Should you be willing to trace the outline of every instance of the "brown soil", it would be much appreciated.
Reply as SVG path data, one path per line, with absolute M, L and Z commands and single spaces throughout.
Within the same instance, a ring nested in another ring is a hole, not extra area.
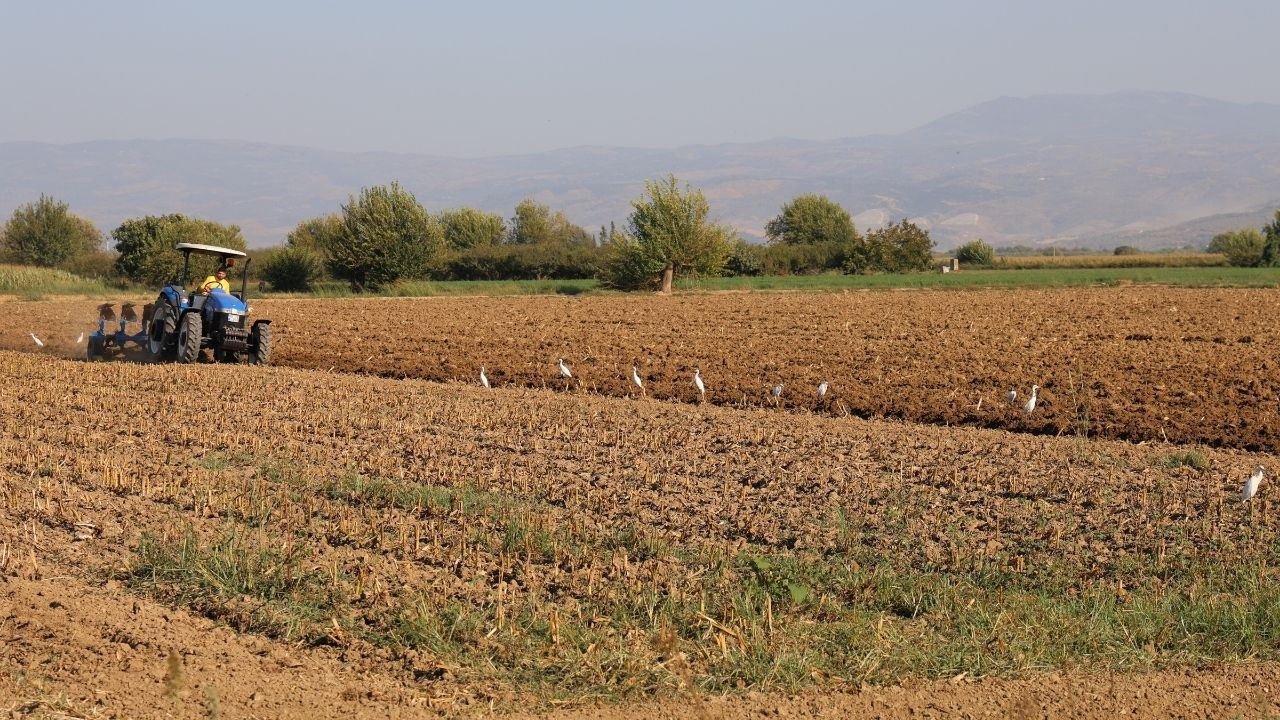
M 681 295 L 676 297 L 638 296 L 256 301 L 255 314 L 275 320 L 277 365 L 474 383 L 483 363 L 493 383 L 626 396 L 639 394 L 628 378 L 636 361 L 650 397 L 696 402 L 692 368 L 701 367 L 711 403 L 739 406 L 771 406 L 768 389 L 783 383 L 782 406 L 835 414 L 896 417 L 920 422 L 995 427 L 1027 432 L 1183 442 L 1273 451 L 1280 449 L 1280 365 L 1271 350 L 1279 341 L 1280 296 L 1273 290 L 1131 287 L 1091 289 Z M 81 355 L 73 340 L 97 319 L 93 301 L 5 303 L 8 323 L 0 333 L 0 348 L 35 350 L 27 331 L 48 335 L 50 351 Z M 1024 400 L 1034 383 L 1042 388 L 1039 407 L 1029 420 L 1004 398 L 1011 388 Z M 574 383 L 559 380 L 555 361 L 561 356 L 575 370 Z M 823 380 L 832 383 L 827 402 L 819 404 L 814 390 Z
M 434 697 L 424 688 L 407 688 L 400 679 L 361 662 L 348 663 L 336 652 L 300 650 L 256 636 L 239 634 L 215 622 L 132 595 L 115 583 L 91 584 L 67 575 L 33 580 L 10 578 L 0 582 L 0 682 L 0 717 L 293 717 L 381 717 L 394 707 L 404 714 L 427 708 Z

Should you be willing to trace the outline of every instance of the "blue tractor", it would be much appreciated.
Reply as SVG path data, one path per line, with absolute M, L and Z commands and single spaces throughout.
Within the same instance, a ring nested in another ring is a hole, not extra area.
M 162 289 L 152 308 L 146 327 L 146 350 L 154 360 L 175 360 L 180 363 L 194 363 L 199 359 L 203 349 L 211 349 L 216 361 L 236 363 L 246 358 L 252 364 L 269 364 L 272 350 L 270 320 L 260 319 L 249 324 L 247 298 L 248 257 L 241 251 L 222 247 L 180 242 L 175 248 L 183 254 L 183 270 L 181 279 L 175 279 Z M 219 257 L 221 269 L 230 269 L 237 260 L 244 259 L 240 292 L 229 292 L 217 286 L 205 293 L 186 291 L 190 279 L 190 261 L 192 253 Z

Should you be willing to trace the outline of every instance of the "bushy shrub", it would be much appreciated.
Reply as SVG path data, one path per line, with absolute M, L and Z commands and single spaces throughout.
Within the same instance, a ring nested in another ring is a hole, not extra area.
M 1251 267 L 1259 265 L 1262 261 L 1265 242 L 1261 233 L 1257 230 L 1250 228 L 1221 233 L 1214 237 L 1208 248 L 1208 252 L 1224 254 L 1231 265 L 1236 266 Z
M 993 248 L 982 240 L 978 239 L 960 246 L 956 251 L 956 256 L 962 266 L 968 265 L 983 266 L 991 265 L 994 261 L 995 256 Z
M 723 273 L 728 276 L 756 276 L 761 274 L 763 270 L 763 258 L 768 248 L 739 239 L 733 245 L 729 256 L 724 267 Z
M 60 267 L 80 277 L 115 281 L 122 280 L 115 266 L 117 257 L 115 253 L 102 250 L 97 250 L 68 259 Z
M 848 260 L 856 254 L 861 241 L 852 242 L 824 242 L 788 245 L 779 244 L 766 247 L 761 255 L 762 275 L 791 275 L 812 274 L 841 269 Z
M 659 288 L 665 263 L 662 259 L 647 251 L 630 233 L 620 231 L 613 234 L 611 238 L 604 246 L 604 263 L 599 277 L 603 287 L 627 291 Z
M 870 232 L 845 261 L 844 266 L 845 273 L 858 274 L 872 272 L 900 273 L 927 270 L 932 264 L 932 252 L 933 242 L 926 230 L 911 222 L 904 220 Z
M 506 244 L 474 247 L 445 254 L 434 263 L 430 275 L 433 279 L 448 280 L 580 279 L 596 277 L 604 264 L 604 252 L 593 245 L 569 245 L 557 243 L 523 245 Z
M 323 276 L 323 260 L 315 252 L 303 247 L 287 247 L 271 254 L 261 266 L 261 276 L 275 290 L 285 292 L 304 292 L 310 290 L 315 282 Z
M 1140 250 L 1136 247 L 1125 245 L 1115 247 L 1113 254 L 1117 256 L 1135 255 L 1140 254 Z

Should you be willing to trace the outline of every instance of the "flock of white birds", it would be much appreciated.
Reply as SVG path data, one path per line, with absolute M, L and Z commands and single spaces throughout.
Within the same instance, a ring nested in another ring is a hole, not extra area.
M 1259 464 L 1246 481 L 1241 494 L 1241 501 L 1246 502 L 1255 497 L 1264 474 L 1264 468 Z M 1027 418 L 1031 417 L 1037 407 L 1039 386 L 1033 383 L 1029 397 L 1021 406 L 1022 414 Z M 699 393 L 700 399 L 705 400 L 706 387 L 699 368 L 694 367 L 692 383 Z M 634 363 L 631 369 L 630 380 L 641 392 L 645 392 L 644 382 L 638 371 L 638 364 Z M 566 380 L 574 378 L 572 372 L 563 358 L 559 358 L 557 363 L 560 377 Z M 824 381 L 817 386 L 816 395 L 820 403 L 825 402 L 830 386 L 828 382 Z M 779 383 L 770 390 L 770 396 L 775 406 L 780 402 L 784 387 L 783 383 Z M 480 366 L 480 382 L 486 389 L 491 387 L 485 368 Z M 1007 395 L 1008 402 L 1016 407 L 1018 400 L 1018 391 L 1012 388 Z
M 1257 495 L 1264 473 L 1263 465 L 1257 465 L 1254 472 L 1247 478 L 1241 493 L 1241 502 L 1248 502 Z M 1022 412 L 1025 417 L 1031 417 L 1037 406 L 1039 386 L 1033 384 L 1029 398 L 1022 405 Z M 700 399 L 705 401 L 706 387 L 699 368 L 694 368 L 692 383 L 699 393 Z M 643 394 L 645 391 L 644 382 L 638 371 L 638 364 L 633 363 L 630 380 Z M 566 380 L 573 379 L 573 373 L 563 358 L 558 358 L 558 369 L 560 377 Z M 779 383 L 770 390 L 770 396 L 775 406 L 780 403 L 784 388 L 783 384 Z M 824 381 L 817 386 L 816 394 L 819 402 L 824 403 L 830 387 L 828 382 Z M 484 388 L 491 388 L 491 383 L 487 375 L 485 367 L 481 365 L 479 373 L 479 381 Z M 1011 389 L 1007 395 L 1009 403 L 1016 406 L 1018 399 L 1017 389 Z M 45 348 L 45 343 L 33 332 L 29 332 L 30 337 L 38 348 Z M 84 333 L 81 333 L 76 343 L 83 343 Z

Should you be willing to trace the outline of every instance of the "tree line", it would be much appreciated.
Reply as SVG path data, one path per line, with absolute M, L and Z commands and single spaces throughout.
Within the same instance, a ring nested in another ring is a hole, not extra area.
M 287 237 L 286 248 L 272 258 L 266 273 L 277 287 L 302 289 L 323 275 L 348 282 L 354 291 L 377 290 L 406 278 L 467 280 L 599 278 L 606 287 L 624 290 L 654 289 L 669 292 L 676 277 L 693 276 L 781 274 L 830 271 L 855 273 L 916 271 L 929 268 L 933 243 L 925 230 L 905 220 L 860 236 L 848 212 L 824 196 L 804 194 L 787 203 L 767 228 L 769 245 L 755 245 L 742 240 L 736 230 L 714 219 L 704 193 L 671 176 L 647 182 L 621 229 L 613 224 L 594 235 L 532 198 L 521 202 L 508 222 L 494 213 L 467 208 L 431 214 L 399 183 L 365 188 L 332 214 L 304 221 Z
M 528 198 L 518 203 L 511 218 L 469 207 L 431 213 L 399 182 L 364 188 L 333 213 L 301 221 L 288 236 L 284 247 L 252 251 L 258 276 L 279 291 L 305 291 L 324 279 L 344 280 L 354 291 L 378 291 L 406 279 L 477 280 L 599 278 L 604 286 L 624 290 L 670 290 L 675 278 L 692 276 L 925 271 L 931 264 L 933 243 L 926 230 L 905 220 L 860 235 L 846 209 L 823 195 L 807 194 L 792 198 L 766 226 L 767 245 L 745 242 L 736 230 L 715 219 L 704 193 L 670 176 L 647 182 L 621 227 L 611 224 L 594 234 L 568 220 L 564 213 Z M 172 247 L 179 241 L 246 248 L 239 227 L 173 214 L 129 219 L 110 233 L 115 253 L 102 250 L 103 236 L 91 223 L 71 213 L 67 204 L 43 195 L 37 201 L 17 208 L 0 235 L 0 261 L 65 268 L 80 274 L 156 285 L 171 280 L 180 270 L 181 257 Z

